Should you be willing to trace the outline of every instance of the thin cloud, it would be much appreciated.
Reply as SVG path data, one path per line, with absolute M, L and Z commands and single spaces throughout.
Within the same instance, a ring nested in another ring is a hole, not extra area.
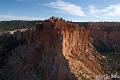
M 94 5 L 90 6 L 89 7 L 90 12 L 93 14 L 107 16 L 120 16 L 120 4 L 115 4 L 117 5 L 111 5 L 107 7 L 106 7 L 103 9 L 97 9 Z
M 97 10 L 95 6 L 94 5 L 90 5 L 89 7 L 90 13 L 94 13 L 93 14 L 97 13 Z
M 75 4 L 74 4 L 67 2 L 61 1 L 63 0 L 59 0 L 55 2 L 51 2 L 47 4 L 47 6 L 60 10 L 61 10 L 72 15 L 82 17 L 80 16 L 85 16 L 84 12 L 81 7 Z
M 30 17 L 24 16 L 18 16 L 6 15 L 0 15 L 0 21 L 4 21 L 15 20 L 43 20 L 43 18 Z

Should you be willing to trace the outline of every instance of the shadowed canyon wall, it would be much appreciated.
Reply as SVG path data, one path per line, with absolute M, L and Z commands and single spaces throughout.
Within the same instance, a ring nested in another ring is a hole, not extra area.
M 99 23 L 95 22 L 97 23 L 89 23 L 88 27 L 90 30 L 90 36 L 91 36 L 93 41 L 92 41 L 95 46 L 99 52 L 107 53 L 112 52 L 120 52 L 120 24 L 116 22 L 116 23 L 103 22 Z
M 120 57 L 119 59 L 120 55 L 120 23 L 118 22 L 98 22 L 94 23 L 93 21 L 93 23 L 89 23 L 87 29 L 90 30 L 90 34 L 91 40 L 90 40 L 93 45 L 94 46 L 96 50 L 94 51 L 98 51 L 101 55 L 102 53 L 104 60 L 103 58 L 102 66 L 105 72 L 109 74 L 118 72 L 120 75 Z

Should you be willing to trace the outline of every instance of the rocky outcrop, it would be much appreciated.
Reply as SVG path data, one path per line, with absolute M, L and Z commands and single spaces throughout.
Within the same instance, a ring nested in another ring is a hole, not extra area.
M 89 35 L 90 30 L 85 29 L 84 27 L 80 27 L 79 25 L 63 21 L 64 20 L 54 19 L 49 19 L 51 20 L 46 20 L 36 26 L 36 29 L 32 29 L 22 32 L 18 35 L 19 31 L 12 35 L 15 36 L 16 36 L 18 40 L 22 39 L 26 40 L 25 41 L 23 45 L 21 45 L 12 51 L 12 56 L 11 56 L 7 59 L 6 63 L 0 71 L 1 76 L 1 79 L 6 80 L 81 80 L 85 79 L 90 80 L 94 80 L 96 75 L 99 74 L 104 74 L 104 70 L 103 72 L 100 65 L 101 58 L 102 59 L 94 50 L 94 48 L 89 40 L 91 39 Z
M 104 71 L 108 74 L 112 74 L 116 72 L 120 74 L 120 61 L 119 61 L 120 59 L 118 58 L 120 55 L 120 23 L 118 22 L 95 22 L 97 23 L 92 22 L 94 23 L 90 23 L 87 25 L 87 29 L 91 31 L 89 32 L 90 34 L 91 40 L 90 40 L 94 47 L 95 47 L 96 51 L 97 51 L 101 54 L 104 55 L 101 64 L 102 62 L 102 67 Z
M 92 38 L 92 42 L 95 47 L 96 47 L 98 51 L 103 53 L 116 52 L 120 52 L 120 24 L 118 23 L 111 23 L 105 22 L 107 23 L 103 22 L 105 23 L 100 22 L 102 23 L 89 23 L 88 28 L 90 31 L 90 35 Z

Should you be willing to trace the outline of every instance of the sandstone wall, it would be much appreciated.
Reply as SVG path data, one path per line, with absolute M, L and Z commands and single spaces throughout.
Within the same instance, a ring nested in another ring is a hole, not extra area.
M 91 23 L 88 27 L 90 28 L 88 28 L 90 31 L 90 35 L 92 38 L 92 42 L 98 50 L 100 52 L 104 52 L 102 53 L 107 52 L 107 53 L 110 52 L 120 52 L 120 28 L 119 23 Z
M 47 20 L 37 25 L 36 29 L 33 29 L 27 30 L 24 32 L 17 32 L 12 36 L 16 36 L 19 39 L 24 39 L 26 42 L 22 45 L 18 47 L 14 50 L 12 52 L 12 56 L 9 57 L 5 66 L 1 71 L 2 72 L 2 78 L 6 79 L 4 80 L 80 80 L 85 79 L 90 80 L 94 80 L 96 75 L 99 74 L 104 74 L 99 63 L 100 63 L 101 58 L 98 54 L 94 52 L 94 48 L 89 40 L 91 39 L 89 35 L 89 31 L 91 30 L 88 30 L 76 24 L 70 23 L 56 19 L 54 20 Z

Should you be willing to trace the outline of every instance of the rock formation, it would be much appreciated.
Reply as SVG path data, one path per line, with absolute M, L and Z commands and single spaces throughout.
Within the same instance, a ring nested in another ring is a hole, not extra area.
M 97 41 L 102 40 L 105 42 L 109 40 L 113 40 L 113 39 L 118 41 L 119 39 L 111 35 L 118 35 L 117 32 L 112 32 L 112 33 L 104 31 L 105 29 L 103 30 L 99 27 L 94 29 L 94 27 L 84 28 L 86 27 L 81 27 L 77 24 L 66 22 L 64 20 L 56 18 L 52 18 L 37 24 L 35 29 L 31 29 L 22 31 L 20 30 L 15 32 L 11 35 L 14 37 L 18 40 L 24 40 L 23 44 L 18 46 L 13 50 L 11 52 L 11 56 L 7 58 L 6 62 L 2 68 L 0 70 L 0 78 L 3 80 L 95 80 L 96 75 L 102 74 L 106 74 L 105 73 L 102 68 L 101 64 L 102 58 L 100 54 L 98 54 L 98 52 L 94 50 L 96 48 L 91 44 L 93 43 L 97 44 Z M 113 46 L 115 50 L 118 45 L 117 44 L 117 43 Z M 97 45 L 94 46 L 99 46 L 99 44 Z M 95 41 L 93 42 L 95 43 L 91 42 L 91 41 Z
M 103 69 L 105 69 L 104 71 L 108 73 L 109 74 L 113 74 L 111 73 L 119 72 L 120 74 L 120 61 L 119 61 L 120 59 L 117 57 L 120 57 L 120 23 L 118 22 L 98 22 L 94 23 L 90 23 L 86 26 L 88 26 L 87 29 L 90 30 L 90 37 L 92 38 L 91 41 L 91 42 L 98 52 L 103 55 L 104 58 L 102 64 Z
M 112 52 L 120 52 L 120 24 L 118 23 L 104 23 L 100 22 L 102 23 L 89 23 L 88 27 L 89 25 L 88 29 L 90 29 L 90 36 L 92 37 L 93 41 L 92 41 L 95 46 L 98 50 L 100 52 L 104 52 L 102 53 L 107 52 L 105 53 Z

